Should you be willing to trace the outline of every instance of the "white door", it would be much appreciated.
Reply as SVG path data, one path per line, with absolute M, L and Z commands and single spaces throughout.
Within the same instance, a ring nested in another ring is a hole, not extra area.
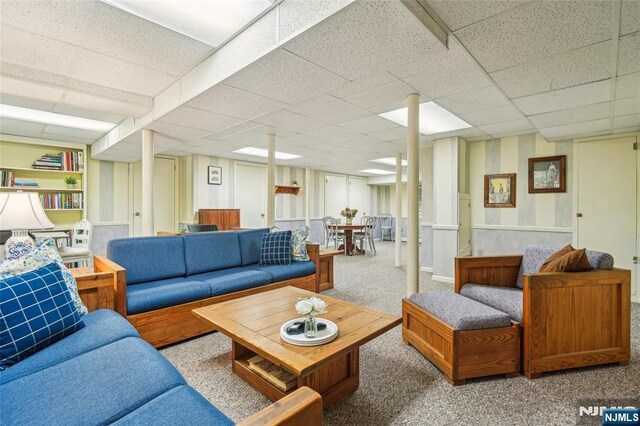
M 459 193 L 458 212 L 459 218 L 458 239 L 458 256 L 471 256 L 471 231 L 470 227 L 471 223 L 471 205 L 470 207 L 471 199 L 470 194 Z
M 337 175 L 325 174 L 325 216 L 330 216 L 342 219 L 340 212 L 347 207 L 351 207 L 349 204 L 347 188 L 347 177 L 343 175 Z
M 243 228 L 261 228 L 266 226 L 267 196 L 267 185 L 266 166 L 257 164 L 240 163 L 236 163 L 235 171 L 234 194 L 234 208 L 240 208 L 240 223 Z
M 176 174 L 177 160 L 175 159 L 156 157 L 154 160 L 154 181 L 153 188 L 154 210 L 154 234 L 158 231 L 164 231 L 175 232 L 177 227 L 176 200 L 175 194 L 176 190 Z M 142 236 L 142 213 L 141 206 L 142 190 L 148 190 L 142 188 L 141 170 L 142 166 L 142 162 L 137 162 L 133 164 L 133 236 Z
M 349 176 L 348 196 L 349 200 L 348 204 L 350 208 L 359 209 L 356 217 L 358 221 L 363 215 L 363 213 L 372 214 L 369 208 L 368 198 L 369 188 L 367 184 L 366 178 Z
M 637 300 L 638 296 L 637 283 L 637 266 L 633 259 L 638 256 L 638 235 L 637 222 L 640 218 L 638 210 L 638 181 L 637 176 L 638 152 L 632 150 L 636 137 L 578 143 L 575 152 L 578 181 L 577 228 L 577 246 L 611 253 L 614 258 L 616 267 L 632 270 L 632 297 Z

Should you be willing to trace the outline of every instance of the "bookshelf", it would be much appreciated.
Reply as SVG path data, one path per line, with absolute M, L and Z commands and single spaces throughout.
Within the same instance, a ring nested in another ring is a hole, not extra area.
M 71 229 L 76 222 L 86 217 L 87 200 L 86 195 L 86 169 L 88 161 L 86 146 L 82 144 L 0 135 L 0 178 L 3 172 L 11 172 L 15 181 L 36 183 L 38 186 L 10 186 L 6 179 L 6 173 L 4 182 L 0 180 L 0 192 L 12 192 L 20 190 L 27 192 L 38 192 L 41 198 L 48 202 L 43 204 L 47 215 L 54 224 L 56 229 L 63 230 Z M 49 162 L 61 152 L 75 153 L 75 158 L 78 164 L 81 156 L 84 164 L 83 170 L 62 170 L 34 169 L 31 165 L 49 155 Z M 68 188 L 64 180 L 67 176 L 73 176 L 78 181 L 73 188 Z

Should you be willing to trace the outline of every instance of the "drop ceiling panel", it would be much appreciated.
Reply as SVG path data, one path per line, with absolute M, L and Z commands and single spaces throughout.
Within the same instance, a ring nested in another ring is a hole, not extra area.
M 476 126 L 514 120 L 524 118 L 524 115 L 516 108 L 511 104 L 507 104 L 496 108 L 473 112 L 459 115 L 461 118 L 468 123 Z
M 335 124 L 364 117 L 371 114 L 367 111 L 352 104 L 328 95 L 322 95 L 299 104 L 288 107 L 287 110 L 323 121 L 329 123 Z
M 278 137 L 288 137 L 297 133 L 283 128 L 278 128 L 268 125 L 261 125 L 257 127 L 254 127 L 243 132 L 243 134 L 253 135 L 261 137 L 266 142 L 268 134 L 274 134 Z
M 610 90 L 611 80 L 605 80 L 599 82 L 591 83 L 539 94 L 522 97 L 513 100 L 517 107 L 527 115 L 537 114 L 546 112 L 562 110 L 579 106 L 609 101 L 611 95 Z
M 408 62 L 402 62 L 397 64 L 393 64 L 388 67 L 388 72 L 401 79 L 421 73 L 426 73 L 432 69 L 446 66 L 466 59 L 467 56 L 462 47 L 455 40 L 450 38 L 448 49 L 442 45 L 433 45 L 429 55 L 423 57 L 423 55 L 411 58 Z
M 479 62 L 487 72 L 492 72 L 539 59 L 545 57 L 605 41 L 611 38 L 612 5 L 609 1 L 568 1 L 541 1 L 531 2 L 454 32 L 461 42 Z
M 404 138 L 406 143 L 407 132 L 407 128 L 403 126 L 397 127 L 385 130 L 370 132 L 368 134 L 369 136 L 385 141 L 391 141 L 399 139 Z
M 614 101 L 614 115 L 619 116 L 640 113 L 640 97 L 636 97 L 632 98 L 628 98 Z
M 431 69 L 402 79 L 405 82 L 418 90 L 421 95 L 434 99 L 491 85 L 490 81 L 479 68 L 476 64 L 469 60 L 464 60 L 456 62 L 440 67 Z
M 492 78 L 509 97 L 519 97 L 578 85 L 606 79 L 610 77 L 611 46 L 610 42 L 603 42 L 567 53 L 557 55 L 534 62 L 498 71 L 491 74 Z
M 621 99 L 629 97 L 636 97 L 640 96 L 640 72 L 638 73 L 630 74 L 616 78 L 616 99 Z
M 495 87 L 491 86 L 479 89 L 476 89 L 471 91 L 437 99 L 436 102 L 454 114 L 462 114 L 491 109 L 502 106 L 507 105 L 508 101 Z
M 616 117 L 614 119 L 614 129 L 619 129 L 631 127 L 636 127 L 640 126 L 640 113 L 638 114 L 634 114 Z
M 618 52 L 618 75 L 624 75 L 636 72 L 640 72 L 640 32 L 620 38 Z
M 580 135 L 585 135 L 602 131 L 605 131 L 609 129 L 609 118 L 586 122 L 576 123 L 553 127 L 543 128 L 539 129 L 541 134 L 546 138 L 573 137 Z
M 40 136 L 44 129 L 45 125 L 43 124 L 26 121 L 0 117 L 0 133 L 17 135 L 21 135 L 33 137 L 40 137 Z
M 255 119 L 254 121 L 270 126 L 296 132 L 303 132 L 315 130 L 327 126 L 327 123 L 305 116 L 285 110 L 280 110 Z
M 55 108 L 56 104 L 54 103 L 28 98 L 19 97 L 17 96 L 0 93 L 0 102 L 4 104 L 40 110 L 51 111 Z
M 234 125 L 240 124 L 243 121 L 235 118 L 202 110 L 195 108 L 185 106 L 181 106 L 162 117 L 160 121 L 164 122 L 214 132 L 227 128 Z
M 358 132 L 364 133 L 384 130 L 396 127 L 398 127 L 398 124 L 384 118 L 375 115 L 363 118 L 349 121 L 342 123 L 338 126 Z
M 347 79 L 352 80 L 375 71 L 385 71 L 393 66 L 410 61 L 417 57 L 430 55 L 435 46 L 441 44 L 400 2 L 382 1 L 355 2 L 355 3 L 339 13 L 318 24 L 313 30 L 302 34 L 286 44 L 285 49 Z
M 64 89 L 46 84 L 31 81 L 27 81 L 6 76 L 0 76 L 0 87 L 2 91 L 2 96 L 9 95 L 40 100 L 46 102 L 57 103 L 61 102 L 64 97 Z
M 212 112 L 242 119 L 250 119 L 285 107 L 287 104 L 249 92 L 225 85 L 216 85 L 187 103 L 187 105 Z
M 640 31 L 640 2 L 636 0 L 622 0 L 621 12 L 620 33 L 621 36 Z
M 0 57 L 3 63 L 13 64 L 38 70 L 42 70 L 61 75 L 68 75 L 77 59 L 75 55 L 79 49 L 73 48 L 67 44 L 51 39 L 23 31 L 3 25 L 0 29 L 0 39 L 2 39 L 2 43 L 0 43 Z M 29 51 L 29 55 L 24 53 Z
M 43 132 L 40 138 L 47 139 L 59 141 L 76 143 L 83 144 L 92 144 L 96 140 L 86 138 L 68 135 L 65 135 L 57 133 L 53 133 Z
M 136 117 L 143 115 L 149 111 L 150 107 L 117 100 L 110 98 L 106 98 L 91 94 L 73 91 L 67 91 L 63 103 L 56 107 L 55 112 L 85 117 L 108 122 L 119 123 L 127 116 Z
M 344 99 L 345 98 L 365 91 L 371 88 L 381 86 L 396 80 L 396 77 L 387 72 L 379 72 L 373 73 L 351 80 L 326 92 L 338 98 Z
M 45 125 L 43 132 L 53 134 L 69 136 L 81 138 L 89 140 L 93 142 L 97 140 L 104 135 L 105 132 L 99 132 L 80 129 L 73 128 L 54 125 Z
M 286 103 L 292 104 L 320 94 L 329 89 L 346 83 L 346 80 L 293 54 L 281 49 L 279 49 L 227 79 L 224 83 L 228 85 Z
M 397 79 L 381 86 L 375 87 L 353 95 L 344 98 L 345 101 L 358 106 L 364 109 L 370 109 L 404 100 L 410 94 L 417 93 L 416 89 L 400 80 Z
M 210 131 L 192 128 L 168 123 L 160 121 L 156 121 L 147 126 L 147 127 L 160 133 L 176 138 L 187 141 L 191 141 L 200 139 L 210 134 Z
M 602 103 L 587 105 L 568 109 L 528 116 L 530 120 L 537 128 L 545 128 L 580 122 L 602 119 L 609 117 L 610 111 L 610 102 L 604 102 Z
M 535 129 L 533 128 L 531 123 L 526 119 L 519 119 L 517 120 L 509 121 L 479 126 L 480 130 L 486 133 L 491 135 L 512 133 L 519 132 L 523 131 L 529 133 L 535 133 Z
M 485 19 L 526 3 L 529 0 L 476 0 L 472 1 L 464 0 L 428 0 L 427 3 L 432 9 L 444 22 L 448 26 L 450 30 L 454 31 Z

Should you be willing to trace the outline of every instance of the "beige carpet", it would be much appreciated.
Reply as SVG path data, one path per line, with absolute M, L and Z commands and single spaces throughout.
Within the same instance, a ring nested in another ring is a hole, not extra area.
M 532 381 L 523 377 L 476 379 L 463 386 L 452 387 L 444 379 L 441 373 L 414 349 L 402 343 L 400 326 L 361 347 L 361 383 L 359 389 L 324 412 L 325 425 L 385 425 L 389 424 L 430 425 L 470 424 L 477 425 L 521 425 L 575 424 L 578 406 L 581 400 L 593 398 L 615 401 L 640 396 L 640 306 L 632 303 L 632 358 L 629 366 L 608 366 L 553 373 Z M 231 340 L 220 333 L 216 333 L 163 349 L 162 353 L 179 369 L 189 383 L 234 421 L 239 421 L 269 405 L 270 401 L 231 372 L 230 360 Z M 394 268 L 394 247 L 392 242 L 377 243 L 378 256 L 336 257 L 335 274 L 336 288 L 328 291 L 327 295 L 400 315 L 400 302 L 406 291 L 406 270 Z M 421 290 L 452 290 L 452 285 L 431 281 L 430 274 L 421 273 Z

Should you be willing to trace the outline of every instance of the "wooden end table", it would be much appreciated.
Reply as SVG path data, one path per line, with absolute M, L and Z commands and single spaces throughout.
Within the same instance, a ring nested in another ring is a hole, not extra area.
M 328 344 L 310 347 L 295 346 L 284 342 L 280 337 L 279 331 L 282 324 L 288 320 L 300 317 L 294 306 L 297 298 L 319 295 L 297 288 L 286 287 L 192 310 L 196 316 L 209 322 L 219 331 L 232 339 L 232 367 L 234 372 L 271 400 L 277 401 L 302 386 L 308 386 L 322 395 L 324 408 L 329 406 L 357 389 L 359 385 L 359 347 L 401 323 L 401 317 L 377 311 L 358 305 L 325 296 L 320 296 L 328 305 L 328 313 L 320 316 L 338 324 L 339 336 Z M 247 360 L 257 354 L 298 376 L 297 386 L 285 393 L 252 371 Z
M 343 251 L 331 249 L 321 249 L 319 252 L 318 277 L 318 292 L 328 290 L 334 288 L 334 256 L 343 254 Z

